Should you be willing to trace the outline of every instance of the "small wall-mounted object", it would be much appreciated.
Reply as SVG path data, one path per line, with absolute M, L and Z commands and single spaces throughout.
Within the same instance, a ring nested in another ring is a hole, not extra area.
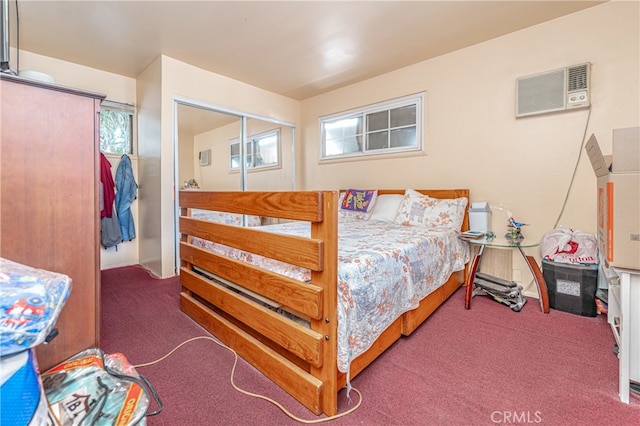
M 36 71 L 30 70 L 21 70 L 18 75 L 21 77 L 32 80 L 34 80 L 50 84 L 55 84 L 55 79 L 51 75 Z
M 516 82 L 516 118 L 582 108 L 588 108 L 590 104 L 590 63 L 578 65 L 518 78 Z
M 199 151 L 199 165 L 202 166 L 207 166 L 211 164 L 211 149 L 206 149 L 208 150 Z

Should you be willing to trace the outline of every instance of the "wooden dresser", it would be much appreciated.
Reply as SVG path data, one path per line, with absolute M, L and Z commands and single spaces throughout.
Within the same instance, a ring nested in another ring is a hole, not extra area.
M 60 334 L 49 344 L 37 346 L 38 364 L 43 371 L 86 348 L 98 346 L 100 317 L 99 302 L 100 291 L 99 208 L 99 109 L 104 96 L 18 78 L 10 75 L 1 74 L 0 82 L 0 256 L 27 265 L 68 275 L 72 280 L 71 294 L 56 324 Z

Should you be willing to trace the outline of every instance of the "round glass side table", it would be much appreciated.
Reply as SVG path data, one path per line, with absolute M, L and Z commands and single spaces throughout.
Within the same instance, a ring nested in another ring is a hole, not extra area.
M 546 283 L 538 265 L 533 257 L 526 255 L 523 249 L 535 247 L 540 244 L 536 241 L 524 239 L 520 240 L 512 240 L 502 237 L 472 239 L 459 237 L 470 244 L 479 246 L 479 252 L 474 256 L 469 273 L 467 277 L 465 299 L 465 309 L 470 309 L 471 301 L 474 287 L 475 277 L 480 265 L 483 253 L 486 247 L 502 249 L 516 249 L 520 252 L 527 264 L 532 275 L 538 291 L 540 307 L 543 313 L 549 313 L 549 301 Z

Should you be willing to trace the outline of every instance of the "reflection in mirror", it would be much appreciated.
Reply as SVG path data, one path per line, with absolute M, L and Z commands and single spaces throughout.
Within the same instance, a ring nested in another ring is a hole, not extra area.
M 240 173 L 229 173 L 228 154 L 229 147 L 228 142 L 231 138 L 239 138 L 241 133 L 241 117 L 188 105 L 178 104 L 178 155 L 179 183 L 183 185 L 193 179 L 200 189 L 211 190 L 241 190 Z
M 190 103 L 177 102 L 176 114 L 177 126 L 177 179 L 180 187 L 196 190 L 224 190 L 235 191 L 239 190 L 264 191 L 295 190 L 295 128 L 283 123 L 210 108 Z M 202 219 L 236 225 L 247 226 L 269 223 L 269 218 L 237 217 L 221 212 L 198 211 L 192 212 L 193 216 Z M 244 149 L 241 145 L 241 140 L 245 140 Z
M 246 123 L 247 142 L 246 146 L 247 160 L 247 181 L 246 190 L 263 191 L 294 190 L 294 183 L 293 144 L 294 128 L 253 118 L 248 118 Z
M 275 129 L 255 134 L 249 134 L 245 145 L 246 159 L 245 165 L 248 170 L 254 170 L 280 167 L 280 129 Z M 230 139 L 230 170 L 240 172 L 241 159 L 240 138 Z

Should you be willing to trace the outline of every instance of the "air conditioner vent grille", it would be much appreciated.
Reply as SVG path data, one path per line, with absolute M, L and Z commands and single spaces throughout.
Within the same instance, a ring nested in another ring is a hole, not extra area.
M 534 115 L 590 107 L 590 63 L 577 65 L 527 76 L 516 79 L 516 117 L 524 117 Z
M 588 88 L 588 67 L 586 63 L 582 65 L 569 68 L 568 79 L 568 90 L 571 91 L 579 90 L 583 90 Z
M 547 112 L 560 110 L 565 108 L 566 100 L 565 81 L 566 75 L 564 69 L 543 73 L 526 78 L 519 79 L 517 85 L 518 98 L 517 111 L 518 115 L 527 115 L 542 112 Z

